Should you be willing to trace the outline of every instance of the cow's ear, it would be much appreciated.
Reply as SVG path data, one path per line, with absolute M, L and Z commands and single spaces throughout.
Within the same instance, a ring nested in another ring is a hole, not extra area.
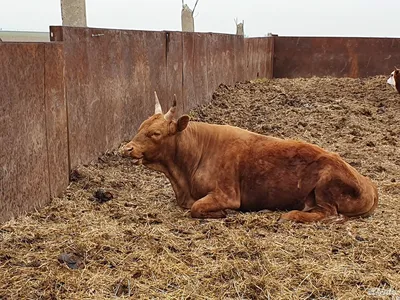
M 179 132 L 184 130 L 187 126 L 189 122 L 189 116 L 187 115 L 182 115 L 177 121 L 177 131 Z

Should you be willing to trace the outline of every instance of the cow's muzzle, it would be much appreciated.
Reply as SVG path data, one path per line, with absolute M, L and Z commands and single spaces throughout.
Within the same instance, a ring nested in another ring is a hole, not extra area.
M 137 165 L 142 164 L 143 159 L 143 155 L 136 155 L 134 152 L 134 147 L 130 144 L 128 144 L 120 148 L 120 155 L 123 157 L 131 158 L 133 159 L 133 163 Z
M 132 155 L 131 154 L 133 150 L 133 146 L 132 146 L 128 144 L 124 146 L 122 146 L 119 150 L 119 154 L 124 157 L 128 157 Z

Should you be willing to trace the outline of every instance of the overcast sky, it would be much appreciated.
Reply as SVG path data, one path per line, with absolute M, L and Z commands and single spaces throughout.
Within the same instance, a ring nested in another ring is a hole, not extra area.
M 251 36 L 263 36 L 269 32 L 276 33 L 280 35 L 307 36 L 359 36 L 400 37 L 400 27 L 397 23 L 400 11 L 400 0 L 395 0 L 266 0 L 200 0 L 195 13 L 195 31 L 212 32 L 235 33 L 235 27 L 234 18 L 245 19 L 245 34 Z M 86 0 L 87 20 L 88 26 L 93 27 L 130 29 L 149 30 L 180 30 L 180 13 L 182 0 Z M 60 0 L 0 0 L 0 27 L 4 30 L 23 30 L 48 31 L 49 25 L 61 25 Z M 192 8 L 196 0 L 184 0 Z

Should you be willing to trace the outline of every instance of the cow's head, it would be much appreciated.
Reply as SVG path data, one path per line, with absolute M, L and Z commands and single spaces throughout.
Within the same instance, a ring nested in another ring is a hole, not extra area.
M 161 106 L 156 92 L 154 92 L 155 98 L 155 114 L 142 123 L 137 133 L 131 141 L 121 148 L 121 154 L 124 156 L 133 158 L 135 164 L 146 164 L 157 163 L 162 159 L 173 144 L 176 134 L 184 130 L 187 126 L 189 122 L 189 116 L 184 115 L 177 119 L 176 118 L 176 95 L 174 95 L 173 105 L 166 114 L 163 114 Z
M 391 74 L 387 81 L 387 83 L 391 85 L 399 94 L 400 92 L 400 68 L 399 70 L 396 66 L 394 70 Z

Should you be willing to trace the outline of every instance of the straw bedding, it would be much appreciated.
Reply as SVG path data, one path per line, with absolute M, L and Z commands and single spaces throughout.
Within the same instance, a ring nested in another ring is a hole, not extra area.
M 386 86 L 384 77 L 376 77 L 363 80 L 326 78 L 262 80 L 237 84 L 233 87 L 222 86 L 214 93 L 212 102 L 191 112 L 192 119 L 221 124 L 230 124 L 273 136 L 306 140 L 338 153 L 363 174 L 371 177 L 379 185 L 380 203 L 375 215 L 366 219 L 351 220 L 343 224 L 309 224 L 277 223 L 279 212 L 240 213 L 232 212 L 224 220 L 198 220 L 190 218 L 189 213 L 176 206 L 172 189 L 163 175 L 137 166 L 113 153 L 108 153 L 89 165 L 80 167 L 72 175 L 72 182 L 62 197 L 53 200 L 50 205 L 38 211 L 0 225 L 0 299 L 107 299 L 116 297 L 138 299 L 160 298 L 183 299 L 371 299 L 377 296 L 400 297 L 400 176 L 400 96 Z M 108 194 L 103 199 L 100 195 L 103 191 Z

